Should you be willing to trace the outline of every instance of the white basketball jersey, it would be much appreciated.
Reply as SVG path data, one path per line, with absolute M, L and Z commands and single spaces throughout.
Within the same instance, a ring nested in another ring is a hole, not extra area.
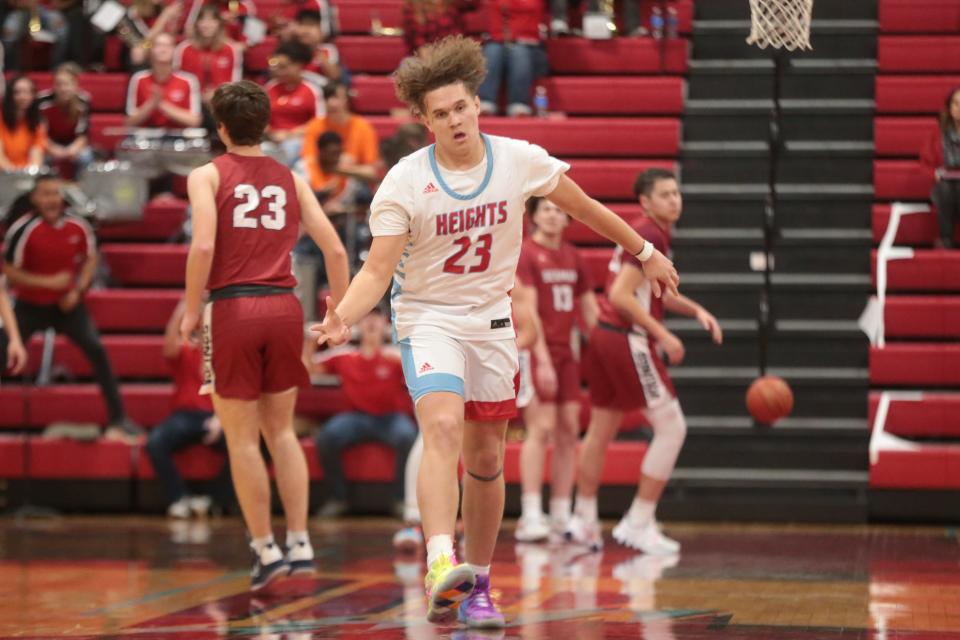
M 408 243 L 394 275 L 391 299 L 396 337 L 401 340 L 419 331 L 441 330 L 446 334 L 463 340 L 500 340 L 514 337 L 510 298 L 521 247 L 526 199 L 551 193 L 569 165 L 548 155 L 543 148 L 523 141 L 484 135 L 485 159 L 478 166 L 463 172 L 445 170 L 438 165 L 433 145 L 407 156 L 389 171 L 378 190 L 371 206 L 370 228 L 373 236 L 408 235 Z

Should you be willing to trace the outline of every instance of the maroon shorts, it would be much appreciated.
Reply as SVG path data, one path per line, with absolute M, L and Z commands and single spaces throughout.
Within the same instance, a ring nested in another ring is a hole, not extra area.
M 644 335 L 616 331 L 599 325 L 591 332 L 588 351 L 584 359 L 584 364 L 592 406 L 627 411 L 640 408 L 655 407 L 676 398 L 674 387 L 663 362 L 657 353 L 653 341 Z
M 537 368 L 536 359 L 531 356 L 531 374 L 537 399 L 541 402 L 561 404 L 580 401 L 581 391 L 581 377 L 580 364 L 570 349 L 550 349 L 551 360 L 557 379 L 557 388 L 556 395 L 552 397 L 546 397 L 536 385 L 536 372 Z
M 274 295 L 248 296 L 217 300 L 208 304 L 204 326 L 205 384 L 223 398 L 254 400 L 264 393 L 276 393 L 309 384 L 309 378 L 301 359 L 303 339 L 303 313 L 299 302 L 292 292 Z

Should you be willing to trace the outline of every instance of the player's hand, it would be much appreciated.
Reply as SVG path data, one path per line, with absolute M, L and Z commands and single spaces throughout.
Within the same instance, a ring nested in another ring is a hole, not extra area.
M 349 328 L 335 311 L 332 299 L 329 295 L 326 299 L 327 310 L 322 323 L 310 326 L 310 330 L 317 333 L 317 344 L 320 345 L 327 343 L 331 346 L 336 346 L 344 343 L 348 341 L 350 336 Z
M 82 298 L 82 295 L 79 290 L 74 288 L 69 291 L 58 301 L 58 305 L 61 310 L 66 313 L 72 311 L 80 302 Z
M 714 343 L 718 345 L 722 344 L 723 339 L 722 330 L 718 321 L 713 315 L 701 307 L 697 312 L 696 317 L 697 320 L 705 330 L 709 332 Z
M 22 341 L 18 340 L 14 341 L 12 340 L 8 343 L 6 358 L 7 367 L 11 374 L 15 375 L 20 373 L 24 368 L 27 362 L 28 358 L 27 352 Z
M 181 319 L 179 333 L 183 343 L 196 343 L 195 333 L 200 321 L 200 316 L 199 312 L 191 311 L 184 311 L 183 315 Z
M 556 373 L 551 361 L 548 358 L 543 360 L 538 358 L 535 367 L 535 378 L 534 382 L 539 396 L 542 400 L 551 401 L 556 397 L 558 385 Z
M 667 332 L 666 336 L 659 341 L 667 356 L 670 364 L 675 365 L 681 364 L 685 355 L 685 348 L 681 340 L 673 333 Z
M 653 254 L 646 262 L 642 263 L 644 276 L 651 284 L 655 297 L 661 297 L 664 290 L 669 292 L 675 295 L 679 295 L 678 289 L 679 283 L 679 276 L 672 262 L 658 250 L 654 250 Z

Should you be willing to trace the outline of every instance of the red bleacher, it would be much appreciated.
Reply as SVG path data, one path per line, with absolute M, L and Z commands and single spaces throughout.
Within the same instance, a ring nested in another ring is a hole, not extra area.
M 893 338 L 960 338 L 960 296 L 942 296 L 900 295 L 890 297 L 886 302 L 884 308 L 884 316 L 885 336 Z
M 899 160 L 879 159 L 874 161 L 874 172 L 875 198 L 883 200 L 918 200 L 923 201 L 928 199 L 933 182 L 930 172 L 917 160 Z
M 870 381 L 872 385 L 916 386 L 960 386 L 960 344 L 930 343 L 888 343 L 884 348 L 872 348 L 870 352 Z
M 875 154 L 879 157 L 898 157 L 903 156 L 918 157 L 924 145 L 938 128 L 937 119 L 929 117 L 877 117 L 874 121 L 874 134 Z
M 940 490 L 960 488 L 960 446 L 926 444 L 916 450 L 902 450 L 880 451 L 877 463 L 871 466 L 869 483 L 872 488 L 883 489 L 923 489 Z
M 895 243 L 899 245 L 908 245 L 915 246 L 932 244 L 939 235 L 939 225 L 936 212 L 932 210 L 922 213 L 915 213 L 901 217 L 897 232 Z M 872 216 L 872 228 L 874 242 L 879 243 L 887 229 L 891 213 L 891 205 L 878 203 L 873 205 Z M 955 239 L 960 241 L 960 226 L 955 231 Z
M 877 75 L 876 80 L 875 97 L 877 114 L 937 114 L 943 106 L 948 92 L 960 85 L 960 76 L 951 75 L 913 76 Z
M 960 253 L 947 250 L 917 250 L 912 259 L 888 261 L 888 290 L 897 291 L 960 291 Z M 874 286 L 876 282 L 876 251 L 872 251 L 872 274 Z
M 960 393 L 924 393 L 920 399 L 915 401 L 894 401 L 889 404 L 884 430 L 889 433 L 903 437 L 960 437 Z M 869 424 L 873 424 L 880 400 L 880 394 L 876 392 L 870 394 L 869 403 Z
M 953 0 L 881 0 L 879 6 L 879 25 L 882 33 L 960 33 L 960 4 Z
M 884 72 L 960 72 L 960 36 L 954 35 L 895 36 L 881 35 L 878 41 L 878 62 L 880 70 Z

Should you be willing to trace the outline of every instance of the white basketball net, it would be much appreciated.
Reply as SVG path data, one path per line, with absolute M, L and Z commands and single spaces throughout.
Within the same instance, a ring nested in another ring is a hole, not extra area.
M 810 29 L 813 0 L 750 0 L 752 25 L 750 35 L 747 39 L 747 44 L 755 44 L 762 48 L 770 46 L 789 50 L 804 49 L 812 49 L 810 42 Z

